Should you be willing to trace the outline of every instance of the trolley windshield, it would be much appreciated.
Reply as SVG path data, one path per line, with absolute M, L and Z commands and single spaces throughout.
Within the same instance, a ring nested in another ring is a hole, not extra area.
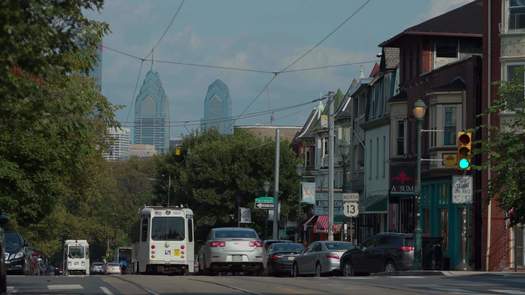
M 152 220 L 152 227 L 151 236 L 152 240 L 163 241 L 180 241 L 185 239 L 185 234 L 184 217 L 154 217 Z

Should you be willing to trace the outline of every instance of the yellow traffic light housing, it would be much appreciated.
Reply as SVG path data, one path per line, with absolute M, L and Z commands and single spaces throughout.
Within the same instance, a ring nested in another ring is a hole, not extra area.
M 464 171 L 471 170 L 472 162 L 472 132 L 466 131 L 461 131 L 457 133 L 457 161 L 458 165 L 457 167 L 460 171 Z
M 181 146 L 177 146 L 176 148 L 175 146 L 175 154 L 178 158 L 179 157 L 182 155 L 182 148 Z

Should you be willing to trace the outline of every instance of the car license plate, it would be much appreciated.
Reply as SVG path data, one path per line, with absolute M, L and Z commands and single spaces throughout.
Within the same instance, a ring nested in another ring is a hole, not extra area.
M 289 262 L 290 261 L 292 261 L 296 258 L 294 257 L 288 257 Z
M 179 249 L 175 249 L 173 252 L 173 256 L 180 256 L 180 250 Z
M 242 262 L 242 255 L 232 255 L 232 261 L 235 262 Z
M 74 265 L 79 265 L 79 262 L 74 262 Z
M 165 255 L 170 256 L 172 252 L 170 251 L 172 250 L 166 249 L 165 251 Z

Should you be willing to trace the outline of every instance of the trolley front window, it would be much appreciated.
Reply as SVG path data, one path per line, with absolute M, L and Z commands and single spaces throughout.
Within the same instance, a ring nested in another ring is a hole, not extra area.
M 69 255 L 68 253 L 69 258 L 84 258 L 84 247 L 82 246 L 70 246 L 69 249 Z
M 151 236 L 152 240 L 163 241 L 180 241 L 185 239 L 185 225 L 184 218 L 180 217 L 153 217 L 152 222 Z

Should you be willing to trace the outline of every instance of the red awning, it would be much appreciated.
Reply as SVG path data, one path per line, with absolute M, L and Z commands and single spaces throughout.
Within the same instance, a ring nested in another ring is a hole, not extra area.
M 327 215 L 320 215 L 317 220 L 315 224 L 313 229 L 314 233 L 328 233 L 328 225 L 329 221 Z M 336 233 L 340 232 L 341 228 L 341 224 L 333 224 L 333 232 Z

